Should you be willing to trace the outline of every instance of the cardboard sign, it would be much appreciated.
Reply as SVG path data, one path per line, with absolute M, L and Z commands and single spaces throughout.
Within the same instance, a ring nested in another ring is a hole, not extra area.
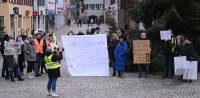
M 133 43 L 133 63 L 136 64 L 149 64 L 150 62 L 150 54 L 151 56 L 150 51 L 151 53 L 150 45 L 150 40 L 134 40 Z
M 160 36 L 161 40 L 171 40 L 171 30 L 166 30 L 168 31 L 160 31 Z

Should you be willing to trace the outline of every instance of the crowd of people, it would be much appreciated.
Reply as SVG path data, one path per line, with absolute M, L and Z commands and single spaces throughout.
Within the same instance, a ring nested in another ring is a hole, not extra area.
M 49 93 L 48 96 L 58 96 L 56 93 L 56 86 L 57 78 L 61 76 L 60 73 L 60 62 L 63 58 L 62 52 L 65 49 L 59 49 L 54 32 L 52 32 L 48 35 L 43 32 L 39 32 L 33 36 L 31 35 L 27 36 L 24 30 L 21 30 L 19 35 L 16 39 L 16 41 L 7 34 L 3 35 L 3 39 L 1 42 L 1 53 L 3 57 L 3 62 L 2 77 L 5 77 L 5 79 L 11 79 L 12 82 L 15 82 L 15 78 L 18 78 L 19 81 L 24 81 L 22 75 L 26 74 L 26 77 L 29 79 L 42 76 L 44 73 L 48 74 L 49 80 L 47 87 Z M 180 35 L 176 36 L 172 34 L 171 40 L 163 41 L 164 65 L 163 78 L 174 78 L 174 56 L 186 56 L 188 61 L 196 60 L 197 55 L 194 49 L 191 41 L 189 37 Z M 124 30 L 118 30 L 117 32 L 112 34 L 111 40 L 108 44 L 109 54 L 111 64 L 113 68 L 113 76 L 117 76 L 122 78 L 126 78 L 124 73 L 126 69 L 127 64 L 127 58 L 130 53 L 133 53 L 128 51 L 132 51 L 130 47 L 132 41 L 130 39 L 130 34 L 125 32 Z M 18 42 L 22 43 L 21 48 L 21 54 L 17 55 L 5 55 L 4 50 L 5 49 L 4 44 L 7 42 Z M 144 69 L 144 77 L 148 79 L 149 69 L 149 64 L 138 64 L 138 78 L 143 78 L 143 67 Z M 92 30 L 87 29 L 85 34 L 81 31 L 78 33 L 76 35 L 92 35 L 101 34 L 99 26 L 91 29 Z M 145 32 L 142 32 L 139 40 L 148 40 Z M 67 35 L 75 35 L 73 31 L 69 31 Z M 27 70 L 26 72 L 24 71 L 25 67 Z M 52 94 L 50 93 L 52 89 Z M 190 82 L 192 81 L 188 80 Z
M 65 49 L 59 49 L 59 48 L 56 41 L 56 37 L 53 31 L 47 37 L 46 33 L 41 32 L 41 31 L 33 35 L 26 35 L 24 30 L 20 30 L 19 36 L 16 38 L 16 42 L 10 35 L 6 34 L 3 36 L 3 40 L 1 42 L 1 53 L 3 57 L 2 77 L 5 77 L 5 79 L 9 79 L 12 81 L 10 82 L 15 82 L 15 78 L 18 78 L 18 81 L 24 81 L 23 77 L 22 76 L 26 78 L 31 79 L 35 77 L 39 77 L 43 74 L 48 74 L 49 79 L 48 86 L 47 86 L 49 94 L 47 95 L 57 96 L 56 91 L 56 84 L 57 78 L 61 76 L 60 73 L 60 61 L 63 59 L 62 52 Z M 4 46 L 7 42 L 16 43 L 21 43 L 21 53 L 19 54 L 11 54 L 7 55 L 4 51 L 6 47 Z M 52 95 L 50 92 L 52 87 Z
M 197 61 L 197 54 L 189 37 L 181 35 L 175 36 L 172 32 L 171 40 L 168 40 L 162 41 L 163 51 L 164 60 L 163 73 L 163 77 L 161 78 L 173 78 L 175 77 L 174 70 L 174 57 L 181 56 L 186 56 L 188 62 L 189 61 Z M 131 41 L 130 38 L 130 34 L 125 32 L 126 31 L 118 30 L 117 32 L 112 34 L 111 42 L 110 42 L 108 46 L 109 48 L 109 53 L 111 64 L 113 67 L 113 76 L 119 75 L 117 76 L 123 78 L 125 77 L 124 73 L 126 69 L 127 65 L 127 56 L 134 53 L 130 51 L 130 45 L 134 40 Z M 137 64 L 138 70 L 138 78 L 142 78 L 144 73 L 144 77 L 147 78 L 148 78 L 149 70 L 149 64 Z M 144 32 L 142 32 L 139 40 L 150 40 L 148 39 L 147 38 L 147 34 Z M 184 81 L 190 82 L 193 80 L 185 80 Z M 150 46 L 151 48 L 151 43 Z M 144 71 L 143 69 L 144 67 Z

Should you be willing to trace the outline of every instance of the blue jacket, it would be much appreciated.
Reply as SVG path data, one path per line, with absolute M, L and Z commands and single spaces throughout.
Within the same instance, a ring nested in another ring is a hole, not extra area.
M 117 44 L 114 52 L 115 60 L 115 65 L 116 71 L 124 72 L 125 70 L 125 66 L 127 57 L 128 49 L 127 43 L 125 41 L 121 43 L 119 41 Z

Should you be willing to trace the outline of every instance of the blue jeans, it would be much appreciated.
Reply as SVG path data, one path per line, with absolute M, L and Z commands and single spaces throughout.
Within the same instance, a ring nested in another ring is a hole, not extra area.
M 138 70 L 139 76 L 142 76 L 143 68 L 142 68 L 144 65 L 145 69 L 145 76 L 147 76 L 149 72 L 149 64 L 139 64 L 138 66 Z
M 16 77 L 20 77 L 21 76 L 19 67 L 18 66 L 13 68 L 8 68 L 10 75 L 11 79 L 12 78 L 14 77 L 13 74 L 13 72 L 16 76 Z
M 56 86 L 57 78 L 53 79 L 49 79 L 47 86 L 48 93 L 49 91 L 50 93 L 52 87 L 52 92 L 56 92 Z

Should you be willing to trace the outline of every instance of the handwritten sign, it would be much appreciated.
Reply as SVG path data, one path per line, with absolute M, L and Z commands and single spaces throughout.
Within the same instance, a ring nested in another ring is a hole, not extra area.
M 5 48 L 4 51 L 4 55 L 17 55 L 21 54 L 21 47 L 22 43 L 18 42 L 5 42 L 5 46 L 4 44 Z
M 62 36 L 62 39 L 63 45 L 65 49 L 65 56 L 67 63 L 67 69 L 70 75 L 73 76 L 109 76 L 109 62 L 108 58 L 107 41 L 106 37 L 107 38 L 105 34 L 102 34 L 98 35 L 93 35 L 69 36 Z
M 150 40 L 134 40 L 133 43 L 133 60 L 134 58 L 133 63 L 136 64 L 146 64 L 150 63 L 150 51 L 151 53 L 150 44 Z
M 183 75 L 184 71 L 184 61 L 186 61 L 186 56 L 182 56 L 178 57 L 174 57 L 174 65 L 175 69 L 174 67 L 175 73 L 175 75 Z
M 160 36 L 161 40 L 171 40 L 171 30 L 166 30 L 168 31 L 160 31 Z
M 184 64 L 184 70 L 183 79 L 186 80 L 197 80 L 197 61 L 185 61 Z

